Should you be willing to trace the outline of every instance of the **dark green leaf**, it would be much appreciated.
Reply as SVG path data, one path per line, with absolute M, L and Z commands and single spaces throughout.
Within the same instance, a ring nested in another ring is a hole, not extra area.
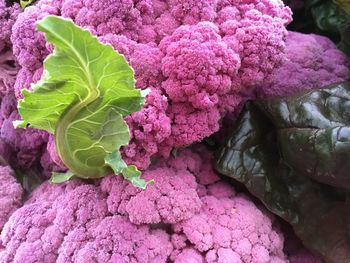
M 350 110 L 350 83 L 345 83 L 320 90 L 310 91 L 294 98 L 273 100 L 247 105 L 224 146 L 217 156 L 216 168 L 221 173 L 242 182 L 250 192 L 261 200 L 269 210 L 285 219 L 292 225 L 296 233 L 308 248 L 322 257 L 328 263 L 348 263 L 350 258 L 350 203 L 347 199 L 348 191 L 343 189 L 319 183 L 312 178 L 334 185 L 350 188 L 349 164 L 350 150 L 349 114 Z

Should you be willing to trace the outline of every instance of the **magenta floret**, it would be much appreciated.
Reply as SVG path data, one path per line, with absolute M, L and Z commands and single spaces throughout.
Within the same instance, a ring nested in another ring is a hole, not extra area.
M 162 144 L 171 134 L 171 119 L 167 116 L 166 112 L 168 105 L 168 101 L 166 97 L 162 95 L 157 90 L 153 90 L 146 98 L 146 106 L 138 112 L 126 117 L 125 119 L 131 131 L 131 140 L 128 146 L 124 147 L 123 152 L 124 156 L 128 162 L 136 165 L 142 169 L 146 169 L 150 164 L 150 160 L 153 155 L 168 156 L 172 147 L 164 146 Z
M 80 26 L 87 28 L 97 35 L 104 35 L 109 33 L 114 34 L 122 34 L 134 40 L 138 40 L 138 29 L 142 26 L 142 21 L 139 10 L 135 8 L 133 1 L 131 0 L 103 1 L 91 0 L 67 0 L 63 2 L 61 12 L 62 16 L 71 18 Z
M 0 0 L 0 30 L 1 28 L 0 35 L 0 53 L 2 52 L 4 48 L 10 45 L 10 39 L 12 27 L 16 20 L 18 15 L 21 11 L 21 9 L 18 3 L 13 3 L 9 4 L 7 0 Z
M 34 164 L 39 162 L 42 153 L 46 144 L 48 137 L 47 133 L 40 130 L 32 129 L 15 129 L 13 125 L 13 121 L 21 119 L 19 115 L 16 108 L 16 100 L 13 95 L 8 95 L 3 98 L 1 103 L 0 114 L 0 118 L 1 130 L 0 135 L 3 140 L 14 148 L 15 153 L 17 157 L 17 162 L 16 167 L 25 168 L 29 168 Z
M 289 32 L 286 43 L 286 51 L 287 57 L 282 67 L 275 69 L 273 73 L 266 80 L 261 90 L 262 96 L 287 96 L 292 95 L 300 91 L 315 88 L 319 88 L 334 83 L 350 79 L 350 60 L 336 47 L 332 41 L 325 37 L 311 34 L 310 35 L 294 32 Z
M 204 0 L 200 1 L 194 0 L 169 0 L 169 10 L 171 10 L 171 13 L 174 18 L 179 21 L 183 24 L 188 24 L 192 25 L 197 23 L 201 21 L 213 21 L 216 17 L 217 0 Z
M 42 63 L 44 59 L 49 53 L 46 47 L 46 42 L 42 33 L 37 32 L 35 27 L 35 23 L 43 18 L 48 15 L 59 15 L 59 10 L 57 5 L 58 0 L 49 2 L 47 1 L 39 1 L 37 6 L 31 6 L 25 9 L 25 11 L 19 15 L 12 29 L 11 41 L 13 45 L 13 51 L 20 65 L 32 71 L 42 67 Z
M 105 217 L 95 228 L 90 228 L 89 231 L 84 233 L 85 237 L 82 235 L 74 235 L 80 242 L 81 246 L 72 251 L 71 245 L 75 243 L 74 238 L 69 238 L 64 241 L 60 250 L 64 253 L 59 255 L 57 262 L 97 262 L 101 263 L 108 262 L 132 263 L 145 262 L 155 263 L 160 262 L 165 262 L 172 249 L 171 243 L 169 241 L 169 236 L 163 231 L 151 230 L 146 226 L 136 226 L 129 222 L 126 218 L 119 216 Z M 65 255 L 67 250 L 71 254 Z M 85 241 L 81 242 L 82 237 Z
M 219 34 L 219 30 L 213 23 L 205 22 L 192 26 L 183 26 L 177 29 L 171 36 L 164 38 L 160 44 L 160 48 L 165 55 L 162 62 L 162 71 L 167 80 L 163 82 L 162 86 L 170 99 L 174 102 L 186 102 L 198 109 L 207 109 L 217 107 L 221 96 L 225 96 L 230 90 L 232 86 L 231 78 L 237 73 L 240 66 L 240 58 L 233 50 L 228 47 Z
M 173 224 L 181 221 L 190 218 L 200 210 L 201 202 L 196 191 L 197 185 L 196 181 L 192 174 L 185 170 L 178 171 L 167 168 L 157 168 L 155 169 L 150 169 L 144 173 L 143 177 L 148 180 L 153 179 L 157 182 L 154 186 L 150 187 L 144 191 L 137 189 L 131 185 L 120 186 L 124 188 L 121 194 L 115 191 L 120 191 L 120 187 L 113 187 L 107 199 L 109 204 L 109 211 L 128 215 L 130 221 L 135 224 L 155 224 L 162 223 Z M 108 184 L 113 184 L 117 182 L 110 182 L 111 178 L 102 184 L 102 189 Z M 118 198 L 115 198 L 115 192 L 116 194 Z
M 21 11 L 21 9 L 18 3 L 9 3 L 5 0 L 0 0 L 0 63 L 0 95 L 3 96 L 8 94 L 13 91 L 13 87 L 18 69 L 16 64 L 15 59 L 12 53 L 10 40 L 11 32 L 14 23 L 18 16 Z
M 283 249 L 283 237 L 276 232 L 273 225 L 268 217 L 261 211 L 249 200 L 244 196 L 236 196 L 233 198 L 218 198 L 215 196 L 206 196 L 201 199 L 203 203 L 201 212 L 190 219 L 179 224 L 175 225 L 175 232 L 183 233 L 194 246 L 198 250 L 206 253 L 206 258 L 207 262 L 224 262 L 230 257 L 237 258 L 242 261 L 236 262 L 278 262 L 272 260 L 279 260 L 282 262 L 284 258 Z
M 16 180 L 15 175 L 11 168 L 7 166 L 0 166 L 0 224 L 0 232 L 6 222 L 13 212 L 22 205 L 22 193 L 23 191 L 21 186 Z
M 15 59 L 13 55 L 11 50 L 6 48 L 7 49 L 5 49 L 1 51 L 0 49 L 0 95 L 3 96 L 13 93 L 16 76 L 18 72 L 18 68 L 16 64 Z

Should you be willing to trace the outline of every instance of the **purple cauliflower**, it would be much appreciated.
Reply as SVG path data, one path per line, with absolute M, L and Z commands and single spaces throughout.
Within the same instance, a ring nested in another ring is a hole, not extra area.
M 2 98 L 0 109 L 0 121 L 1 127 L 0 134 L 0 138 L 10 145 L 11 145 L 14 151 L 16 158 L 16 163 L 14 164 L 14 168 L 18 168 L 25 169 L 39 163 L 42 154 L 46 146 L 46 143 L 48 139 L 48 134 L 42 131 L 34 129 L 15 129 L 13 125 L 13 121 L 20 119 L 16 106 L 17 103 L 13 93 Z
M 128 163 L 137 165 L 139 169 L 146 169 L 154 158 L 167 157 L 173 148 L 182 147 L 200 141 L 218 131 L 220 127 L 221 120 L 227 113 L 235 110 L 247 96 L 251 97 L 261 80 L 280 64 L 284 57 L 284 44 L 287 31 L 285 27 L 291 20 L 291 10 L 280 0 L 249 1 L 227 0 L 184 1 L 180 0 L 120 0 L 116 1 L 98 0 L 39 0 L 32 6 L 27 8 L 19 16 L 14 26 L 11 38 L 15 55 L 21 68 L 15 82 L 15 93 L 17 98 L 21 98 L 21 89 L 26 88 L 41 78 L 43 60 L 53 50 L 45 41 L 43 34 L 35 31 L 35 22 L 49 14 L 59 15 L 73 19 L 77 24 L 89 30 L 103 42 L 111 44 L 115 49 L 124 55 L 134 69 L 137 87 L 141 89 L 149 88 L 153 91 L 146 100 L 146 104 L 141 111 L 126 117 L 132 137 L 129 145 L 123 148 L 122 153 Z M 53 162 L 60 166 L 53 152 L 49 150 Z M 55 166 L 49 164 L 47 168 Z
M 15 82 L 18 71 L 12 51 L 8 49 L 3 49 L 5 50 L 0 51 L 0 95 L 3 96 L 13 93 L 14 87 Z
M 11 31 L 17 17 L 21 10 L 21 9 L 18 3 L 14 3 L 10 4 L 5 0 L 0 0 L 0 29 L 1 27 L 0 36 L 0 95 L 3 96 L 13 92 L 13 88 L 18 70 L 15 60 L 15 58 L 12 53 L 10 41 Z
M 247 196 L 235 192 L 231 186 L 219 179 L 211 167 L 212 156 L 202 147 L 180 151 L 177 158 L 161 159 L 145 172 L 145 178 L 154 178 L 157 183 L 144 191 L 134 188 L 120 177 L 114 175 L 92 182 L 74 180 L 56 186 L 46 182 L 34 191 L 27 202 L 13 214 L 5 225 L 1 235 L 0 262 L 42 262 L 46 263 L 55 262 L 170 262 L 229 262 L 259 262 L 285 262 L 286 258 L 283 253 L 283 239 L 273 216 L 257 207 Z
M 21 11 L 21 9 L 18 3 L 11 3 L 10 1 L 4 0 L 0 0 L 0 26 L 1 30 L 0 35 L 0 53 L 7 47 L 10 45 L 10 39 L 12 27 L 16 20 L 18 15 Z
M 325 37 L 312 34 L 309 35 L 296 32 L 289 32 L 286 43 L 286 60 L 280 68 L 275 69 L 273 73 L 266 79 L 262 89 L 260 90 L 263 97 L 280 96 L 288 96 L 307 89 L 318 88 L 334 83 L 344 81 L 350 79 L 350 62 L 346 55 L 339 50 L 332 41 Z
M 0 190 L 1 188 L 0 195 L 0 231 L 8 219 L 14 211 L 22 205 L 22 193 L 23 191 L 21 185 L 17 183 L 13 170 L 8 166 L 0 166 Z M 1 245 L 1 240 L 0 243 Z

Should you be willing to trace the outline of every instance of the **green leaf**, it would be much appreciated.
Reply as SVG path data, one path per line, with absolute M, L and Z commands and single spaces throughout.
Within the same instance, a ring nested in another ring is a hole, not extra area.
M 346 23 L 347 19 L 348 19 L 346 14 L 336 5 L 331 1 L 325 1 L 325 2 L 319 5 L 312 7 L 311 11 L 316 24 L 318 28 L 319 29 L 330 34 L 339 34 L 339 28 Z
M 71 172 L 67 171 L 69 172 L 63 173 L 58 173 L 54 172 L 51 177 L 50 180 L 51 183 L 56 184 L 62 183 L 70 180 L 74 178 L 75 176 L 75 174 Z
M 16 128 L 26 128 L 28 125 L 29 124 L 22 120 L 16 120 L 11 123 L 13 123 L 13 127 Z
M 35 2 L 37 0 L 20 0 L 20 5 L 23 9 Z
M 237 180 L 245 185 L 250 192 L 262 201 L 269 210 L 289 222 L 305 246 L 323 258 L 325 262 L 336 263 L 348 263 L 350 256 L 349 232 L 350 226 L 350 205 L 348 197 L 350 186 L 349 170 L 350 146 L 350 81 L 317 90 L 308 91 L 295 97 L 269 100 L 256 103 L 248 104 L 238 120 L 234 125 L 231 134 L 217 156 L 216 169 L 221 173 Z
M 140 90 L 135 88 L 134 72 L 122 55 L 118 53 L 109 45 L 102 44 L 87 31 L 80 28 L 71 21 L 57 16 L 47 16 L 41 21 L 37 23 L 38 30 L 44 33 L 48 42 L 54 45 L 55 49 L 44 62 L 44 78 L 34 85 L 32 91 L 23 89 L 23 99 L 19 103 L 18 108 L 24 123 L 29 123 L 31 127 L 45 130 L 55 135 L 55 142 L 58 153 L 64 163 L 72 173 L 81 178 L 99 178 L 111 173 L 112 169 L 105 161 L 106 156 L 114 152 L 119 151 L 120 147 L 128 144 L 130 139 L 129 129 L 123 117 L 127 115 L 140 110 L 145 100 Z
M 153 180 L 146 182 L 145 180 L 141 179 L 141 172 L 137 170 L 136 166 L 132 165 L 131 166 L 127 166 L 125 162 L 123 160 L 119 152 L 113 152 L 106 156 L 105 161 L 105 163 L 109 165 L 113 170 L 116 174 L 120 174 L 120 173 L 135 186 L 144 189 L 146 188 L 148 184 L 154 184 Z

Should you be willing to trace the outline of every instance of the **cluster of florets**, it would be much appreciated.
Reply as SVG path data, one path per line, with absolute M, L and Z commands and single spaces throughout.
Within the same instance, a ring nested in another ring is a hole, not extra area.
M 162 160 L 150 166 L 144 177 L 155 179 L 157 183 L 145 190 L 137 189 L 118 176 L 110 176 L 91 184 L 76 180 L 61 185 L 43 184 L 34 192 L 26 203 L 14 213 L 6 224 L 1 234 L 0 262 L 93 262 L 173 262 L 285 262 L 286 258 L 283 251 L 283 238 L 273 216 L 263 209 L 259 208 L 244 194 L 236 193 L 232 187 L 220 180 L 211 167 L 211 155 L 201 147 L 198 153 L 194 150 L 186 150 L 178 153 L 178 157 Z
M 275 69 L 265 80 L 263 87 L 260 91 L 260 96 L 266 97 L 281 96 L 289 96 L 304 90 L 318 88 L 335 83 L 350 79 L 350 61 L 336 46 L 332 41 L 325 37 L 312 34 L 304 34 L 296 32 L 289 32 L 286 42 L 286 58 L 281 67 Z
M 74 20 L 76 24 L 90 31 L 103 42 L 108 43 L 125 56 L 135 71 L 136 84 L 139 89 L 151 88 L 152 92 L 147 98 L 146 104 L 142 110 L 126 118 L 132 137 L 130 144 L 122 150 L 126 162 L 135 164 L 141 169 L 146 169 L 149 165 L 152 157 L 168 156 L 173 148 L 186 146 L 200 141 L 218 131 L 220 127 L 220 120 L 229 112 L 235 110 L 245 97 L 251 97 L 264 78 L 276 67 L 280 66 L 284 57 L 285 38 L 287 34 L 285 27 L 291 20 L 291 10 L 284 6 L 282 1 L 258 0 L 243 1 L 227 0 L 184 1 L 180 0 L 120 0 L 116 1 L 76 0 L 38 0 L 35 5 L 27 8 L 19 16 L 13 28 L 11 37 L 14 53 L 21 68 L 17 76 L 14 90 L 17 98 L 21 98 L 21 89 L 30 88 L 30 84 L 39 80 L 42 73 L 42 63 L 51 50 L 43 35 L 35 30 L 35 22 L 47 15 L 60 15 Z
M 19 208 L 22 204 L 22 193 L 23 193 L 21 185 L 17 182 L 13 170 L 8 166 L 0 166 L 0 190 L 1 188 L 0 195 L 0 231 L 8 219 L 15 210 Z M 0 242 L 0 248 L 1 246 L 1 240 Z M 0 152 L 4 153 L 3 151 Z

